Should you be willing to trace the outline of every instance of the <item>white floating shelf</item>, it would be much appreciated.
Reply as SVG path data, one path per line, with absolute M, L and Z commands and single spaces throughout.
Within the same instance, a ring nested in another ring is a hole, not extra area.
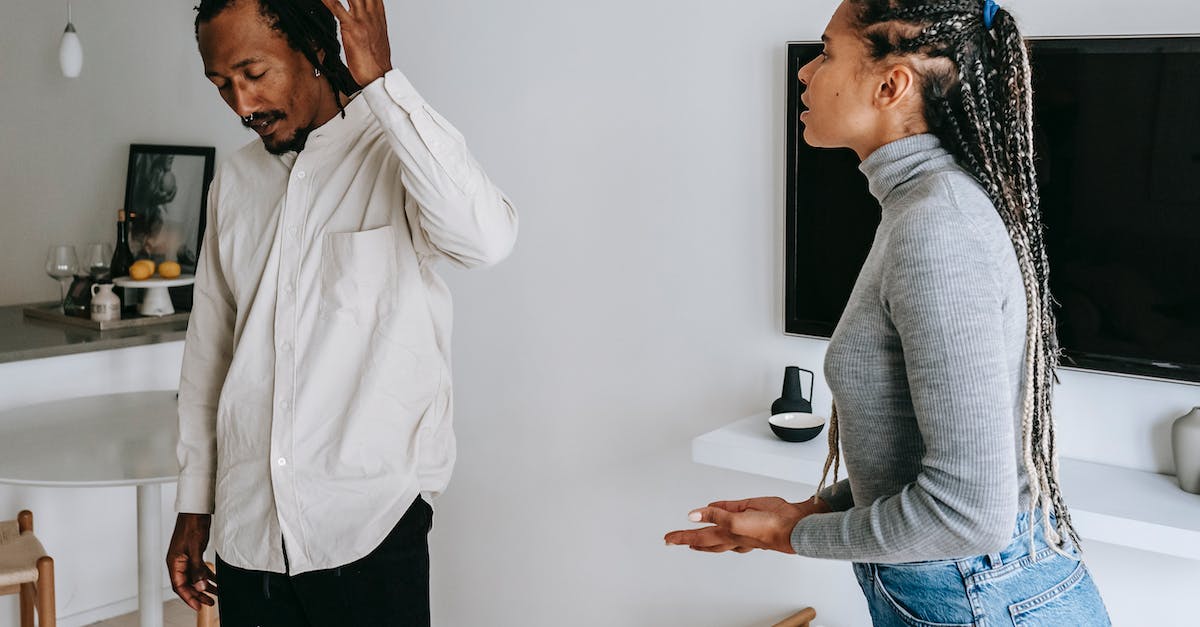
M 1182 491 L 1173 476 L 1072 459 L 1064 458 L 1060 460 L 1060 476 L 1065 498 L 1080 534 L 1088 539 L 1186 558 L 1200 560 L 1200 496 Z M 692 457 L 695 462 L 814 486 L 819 482 L 827 452 L 826 430 L 809 442 L 789 443 L 778 439 L 770 430 L 765 413 L 747 418 L 697 437 L 692 441 Z

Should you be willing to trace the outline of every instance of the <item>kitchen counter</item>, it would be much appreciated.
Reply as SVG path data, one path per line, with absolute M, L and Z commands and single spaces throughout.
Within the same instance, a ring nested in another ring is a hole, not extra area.
M 27 305 L 0 306 L 0 363 L 4 363 L 170 342 L 184 340 L 188 322 L 178 321 L 157 325 L 99 331 L 39 320 L 34 320 L 24 317 L 23 310 Z

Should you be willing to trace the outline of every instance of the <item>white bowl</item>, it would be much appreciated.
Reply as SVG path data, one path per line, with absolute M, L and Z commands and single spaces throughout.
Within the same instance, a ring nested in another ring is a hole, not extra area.
M 811 413 L 797 412 L 789 412 L 772 415 L 769 419 L 769 423 L 773 432 L 781 439 L 791 442 L 801 442 L 813 439 L 820 433 L 824 426 L 826 420 L 822 417 Z

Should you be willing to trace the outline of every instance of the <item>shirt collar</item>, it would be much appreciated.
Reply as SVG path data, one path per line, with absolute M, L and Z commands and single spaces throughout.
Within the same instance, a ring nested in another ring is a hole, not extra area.
M 354 136 L 369 122 L 372 117 L 369 106 L 358 94 L 354 94 L 344 107 L 345 116 L 339 111 L 329 120 L 311 132 L 305 144 L 304 153 L 311 153 Z M 280 160 L 289 168 L 293 165 L 298 156 L 297 152 L 292 151 L 279 155 Z

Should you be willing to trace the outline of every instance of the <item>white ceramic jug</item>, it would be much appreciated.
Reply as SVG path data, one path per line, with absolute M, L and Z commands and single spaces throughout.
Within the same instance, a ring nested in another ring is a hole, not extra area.
M 119 320 L 121 312 L 121 300 L 113 291 L 113 285 L 109 283 L 98 283 L 92 285 L 91 290 L 92 297 L 90 307 L 90 316 L 93 321 L 106 321 Z

